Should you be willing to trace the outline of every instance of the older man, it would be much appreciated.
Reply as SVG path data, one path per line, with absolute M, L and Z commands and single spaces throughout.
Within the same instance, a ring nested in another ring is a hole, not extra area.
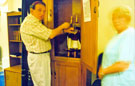
M 50 54 L 51 46 L 50 39 L 52 39 L 56 36 L 67 32 L 68 33 L 72 33 L 73 28 L 69 28 L 70 24 L 66 22 L 59 26 L 55 29 L 50 29 L 43 25 L 41 22 L 43 19 L 45 14 L 46 8 L 46 4 L 40 1 L 35 1 L 30 7 L 30 13 L 24 20 L 21 26 L 20 30 L 21 32 L 21 36 L 24 43 L 28 52 L 28 64 L 32 78 L 33 82 L 34 82 L 34 86 L 51 86 L 51 80 L 50 63 Z

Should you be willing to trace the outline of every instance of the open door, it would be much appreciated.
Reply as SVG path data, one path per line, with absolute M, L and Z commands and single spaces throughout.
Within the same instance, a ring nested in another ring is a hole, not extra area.
M 84 19 L 84 15 L 83 4 L 83 0 L 82 1 L 82 15 L 81 26 L 82 24 L 81 31 L 81 46 L 82 44 L 81 53 L 81 61 L 82 65 L 93 73 L 95 74 L 96 73 L 97 63 L 97 49 L 98 37 L 97 39 L 98 35 L 98 0 L 90 0 L 90 9 L 91 17 L 91 21 L 85 22 Z M 84 0 L 86 1 L 88 0 Z

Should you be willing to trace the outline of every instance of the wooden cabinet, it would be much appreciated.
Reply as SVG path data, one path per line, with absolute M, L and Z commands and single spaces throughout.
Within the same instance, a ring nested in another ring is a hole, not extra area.
M 81 50 L 78 52 L 76 57 L 74 57 L 74 52 L 73 54 L 72 51 L 70 56 L 68 56 L 67 45 L 67 36 L 68 34 L 61 35 L 55 38 L 52 42 L 52 84 L 53 82 L 52 86 L 86 86 L 86 84 L 87 70 L 92 71 L 90 72 L 96 73 L 97 65 L 97 47 L 98 37 L 97 39 L 98 33 L 98 0 L 89 0 L 90 6 L 90 14 L 91 20 L 87 22 L 84 21 L 84 15 L 83 0 L 51 0 L 49 1 L 43 0 L 47 5 L 47 15 L 49 15 L 45 18 L 49 20 L 47 20 L 45 21 L 49 21 L 48 26 L 55 26 L 52 28 L 55 28 L 65 22 L 70 22 L 70 19 L 72 15 L 73 17 L 73 24 L 75 21 L 75 16 L 78 16 L 78 22 L 80 25 L 80 38 L 79 38 L 81 45 Z M 50 11 L 53 12 L 51 15 Z M 51 19 L 50 21 L 49 18 Z M 51 6 L 50 4 L 51 2 Z
M 21 86 L 21 65 L 19 65 L 17 66 L 11 67 L 4 69 L 5 79 L 5 86 Z
M 78 59 L 73 60 L 69 58 L 70 59 L 58 59 L 60 60 L 57 59 L 55 63 L 55 78 L 56 76 L 55 81 L 55 86 L 81 86 L 81 69 L 80 60 Z
M 21 65 L 20 67 L 21 63 L 21 60 L 22 56 L 21 58 L 22 48 L 22 42 L 20 36 L 20 31 L 21 15 L 23 13 L 19 12 L 9 12 L 11 13 L 7 13 L 8 29 L 9 49 L 9 53 L 10 67 L 5 69 L 4 68 L 5 74 L 5 78 L 6 86 L 21 86 Z

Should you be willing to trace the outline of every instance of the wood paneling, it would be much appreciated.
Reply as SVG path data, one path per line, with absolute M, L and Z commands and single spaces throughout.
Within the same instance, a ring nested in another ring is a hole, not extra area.
M 6 83 L 5 82 L 6 86 L 17 86 L 18 85 L 17 80 L 17 73 L 12 72 L 8 71 L 5 71 L 5 75 L 6 75 L 5 79 Z
M 97 5 L 98 1 L 94 0 L 90 0 L 91 16 L 91 21 L 89 22 L 84 22 L 83 7 L 82 10 L 82 20 L 81 25 L 82 23 L 81 34 L 81 46 L 82 44 L 81 52 L 81 56 L 82 54 L 81 59 L 82 63 L 86 66 L 87 66 L 88 69 L 94 73 L 96 73 L 97 63 L 97 43 L 98 39 L 97 41 L 98 32 L 97 27 L 98 29 L 97 25 L 98 27 L 97 23 L 98 25 L 98 12 L 97 7 L 98 9 Z
M 68 62 L 60 61 L 56 61 L 55 69 L 56 68 L 55 70 L 56 74 L 56 83 L 55 81 L 56 85 L 57 86 L 81 86 L 81 69 L 80 62 Z
M 53 27 L 54 29 L 54 24 L 53 19 L 54 21 L 54 17 L 53 13 L 54 15 L 53 8 L 53 0 L 42 0 L 46 5 L 46 10 L 44 19 L 44 23 L 47 27 L 52 29 Z
M 5 86 L 21 86 L 21 65 L 17 65 L 19 66 L 15 66 L 4 69 L 5 81 Z

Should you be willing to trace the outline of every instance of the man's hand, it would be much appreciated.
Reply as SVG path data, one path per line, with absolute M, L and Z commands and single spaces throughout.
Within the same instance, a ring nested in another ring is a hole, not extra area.
M 64 33 L 75 33 L 73 32 L 74 30 L 74 28 L 72 27 L 71 27 L 67 29 L 64 29 Z
M 67 22 L 65 22 L 61 25 L 59 26 L 64 29 L 65 29 L 69 28 L 70 24 Z

